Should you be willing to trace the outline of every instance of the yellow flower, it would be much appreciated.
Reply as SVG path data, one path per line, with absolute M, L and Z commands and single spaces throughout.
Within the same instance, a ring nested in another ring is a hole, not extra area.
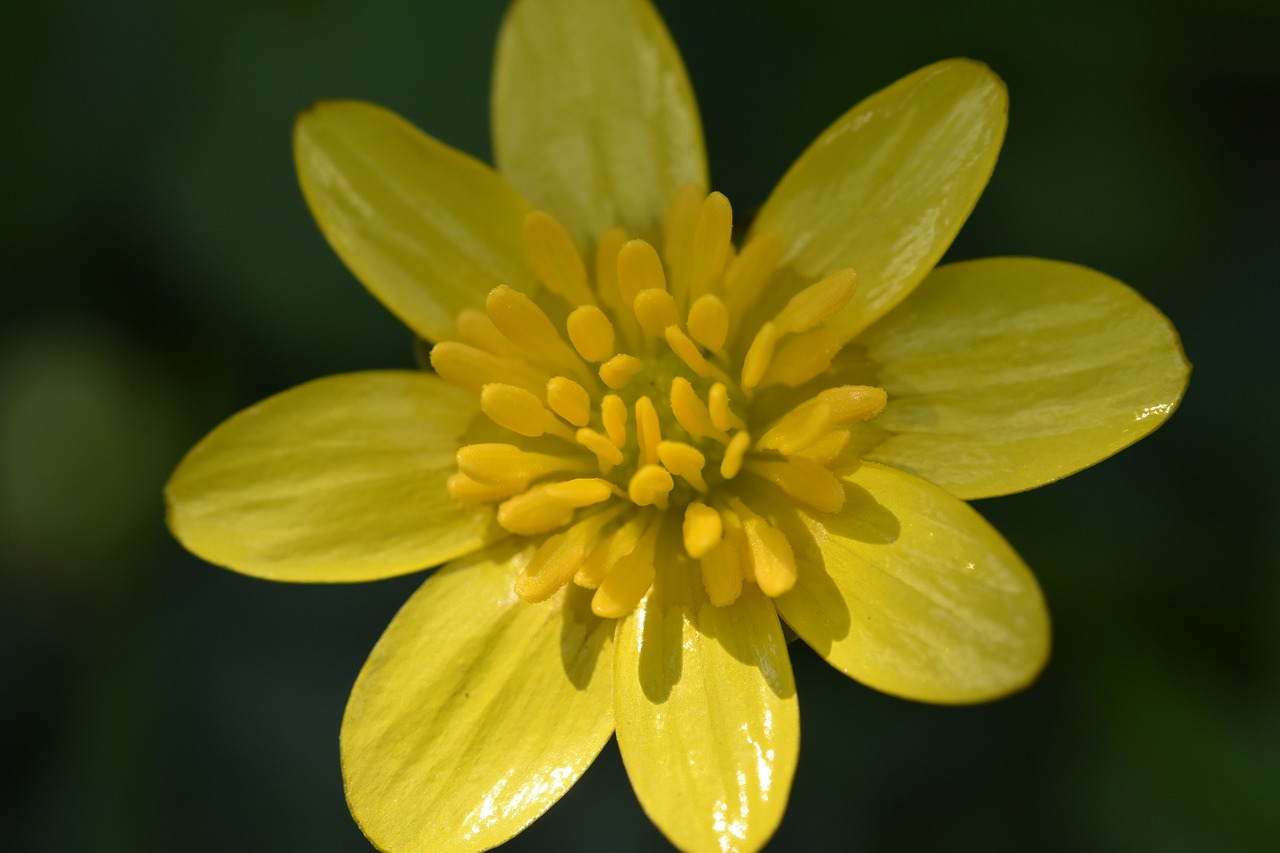
M 1006 127 L 1005 87 L 983 64 L 954 59 L 922 69 L 859 104 L 819 137 L 780 182 L 737 247 L 728 199 L 708 190 L 701 131 L 685 69 L 659 18 L 645 0 L 517 0 L 501 29 L 493 105 L 497 171 L 443 145 L 378 106 L 323 102 L 299 118 L 294 146 L 305 197 L 331 245 L 364 284 L 427 342 L 434 371 L 385 371 L 329 377 L 280 394 L 229 419 L 192 450 L 168 483 L 169 525 L 184 545 L 209 561 L 255 576 L 302 582 L 367 581 L 440 565 L 392 622 L 358 677 L 342 724 L 341 755 L 349 804 L 366 835 L 384 850 L 484 850 L 522 831 L 576 781 L 615 731 L 627 771 L 646 814 L 683 850 L 757 850 L 782 818 L 798 754 L 798 707 L 782 622 L 841 672 L 896 696 L 941 703 L 981 702 L 1023 687 L 1040 671 L 1050 646 L 1047 614 L 1033 576 L 1002 538 L 962 501 L 1034 488 L 1097 462 L 1156 428 L 1178 404 L 1189 370 L 1168 321 L 1126 286 L 1088 268 L 1012 257 L 935 267 L 988 180 Z

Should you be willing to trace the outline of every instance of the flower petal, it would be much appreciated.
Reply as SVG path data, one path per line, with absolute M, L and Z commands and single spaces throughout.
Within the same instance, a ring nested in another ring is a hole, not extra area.
M 1190 370 L 1169 320 L 1130 288 L 1096 271 L 1069 264 L 1034 259 L 1002 258 L 947 265 L 936 270 L 907 301 L 857 340 L 877 367 L 876 382 L 888 391 L 889 405 L 872 424 L 891 433 L 868 457 L 915 473 L 967 499 L 1010 493 L 1041 485 L 1096 463 L 1148 434 L 1169 416 L 1182 396 Z
M 1001 536 L 969 506 L 942 489 L 903 472 L 867 462 L 845 477 L 847 502 L 840 514 L 804 519 L 810 535 L 788 531 L 797 556 L 799 575 L 794 589 L 776 600 L 779 611 L 796 633 L 837 669 L 876 689 L 906 698 L 947 704 L 985 701 L 1028 685 L 1044 665 L 1049 651 L 1049 622 L 1042 595 L 1032 574 Z
M 610 623 L 591 614 L 589 592 L 571 585 L 544 603 L 530 604 L 516 597 L 512 587 L 526 556 L 508 551 L 479 555 L 436 572 L 406 603 L 376 645 L 355 684 L 343 720 L 341 743 L 342 765 L 349 806 L 361 829 L 379 849 L 402 851 L 483 850 L 499 844 L 526 828 L 576 782 L 612 735 Z
M 828 324 L 848 339 L 890 309 L 909 293 L 941 257 L 976 203 L 991 174 L 1003 138 L 1007 117 L 1007 95 L 1002 81 L 982 63 L 958 59 L 937 63 L 915 72 L 860 103 L 828 128 L 788 171 L 764 205 L 752 231 L 777 231 L 784 245 L 780 266 L 789 267 L 806 285 L 842 267 L 854 267 L 859 274 L 857 290 L 851 300 Z
M 696 568 L 684 560 L 665 560 L 653 589 L 636 610 L 618 623 L 615 651 L 615 709 L 620 750 L 632 784 L 647 815 L 679 849 L 694 851 L 759 850 L 774 832 L 785 808 L 798 755 L 798 705 L 786 644 L 772 603 L 750 585 L 730 606 L 716 607 L 707 602 Z
M 454 471 L 458 437 L 478 411 L 475 399 L 431 374 L 407 371 L 349 374 L 317 380 L 276 395 L 233 416 L 204 438 L 180 464 L 166 487 L 169 527 L 188 549 L 209 561 L 251 575 L 282 581 L 325 582 L 371 580 L 419 570 L 475 550 L 485 542 L 491 525 L 492 510 L 455 503 L 444 488 L 447 476 Z
M 438 341 L 452 333 L 455 314 L 464 307 L 480 308 L 488 291 L 502 282 L 528 293 L 534 292 L 534 280 L 522 240 L 522 222 L 530 207 L 523 197 L 490 167 L 427 136 L 395 113 L 370 104 L 352 101 L 319 102 L 297 118 L 294 135 L 294 156 L 304 195 L 319 226 L 338 255 L 367 288 L 420 337 Z
M 556 216 L 583 245 L 593 242 L 608 229 L 621 225 L 633 236 L 654 238 L 677 190 L 686 184 L 707 185 L 705 154 L 697 106 L 681 58 L 658 14 L 646 0 L 546 0 L 521 2 L 512 5 L 499 36 L 492 104 L 496 164 L 535 204 Z

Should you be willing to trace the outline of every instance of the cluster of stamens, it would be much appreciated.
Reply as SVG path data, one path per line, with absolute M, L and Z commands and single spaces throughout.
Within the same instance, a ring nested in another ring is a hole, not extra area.
M 621 617 L 651 588 L 659 562 L 680 556 L 671 519 L 679 519 L 683 552 L 698 562 L 709 600 L 720 607 L 738 599 L 744 583 L 754 583 L 769 597 L 784 594 L 796 581 L 796 562 L 792 545 L 764 507 L 751 508 L 735 481 L 753 478 L 817 512 L 838 512 L 846 499 L 840 480 L 829 468 L 849 442 L 849 425 L 876 416 L 887 402 L 882 389 L 854 384 L 828 388 L 783 411 L 754 405 L 768 388 L 804 386 L 827 371 L 843 342 L 824 322 L 849 301 L 856 283 L 855 271 L 843 268 L 801 291 L 749 336 L 742 325 L 773 273 L 782 248 L 776 233 L 759 233 L 736 252 L 731 239 L 732 213 L 726 197 L 688 187 L 678 195 L 667 218 L 661 256 L 651 243 L 614 228 L 597 241 L 593 278 L 567 231 L 546 212 L 526 216 L 523 235 L 533 268 L 547 291 L 540 303 L 503 284 L 488 294 L 484 311 L 464 310 L 457 319 L 457 339 L 435 345 L 430 362 L 442 378 L 479 395 L 482 412 L 500 429 L 497 441 L 472 443 L 460 448 L 448 491 L 458 501 L 497 504 L 496 522 L 512 534 L 530 537 L 530 555 L 516 583 L 516 593 L 530 602 L 543 600 L 571 581 L 595 591 L 592 608 L 600 617 Z M 547 312 L 561 318 L 567 342 Z

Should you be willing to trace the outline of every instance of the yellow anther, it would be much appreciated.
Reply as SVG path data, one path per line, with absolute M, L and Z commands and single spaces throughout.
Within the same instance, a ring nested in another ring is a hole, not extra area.
M 726 433 L 730 429 L 745 429 L 745 423 L 730 409 L 728 391 L 724 384 L 718 382 L 712 385 L 708 397 L 708 406 L 710 419 L 715 428 Z
M 829 328 L 822 327 L 807 331 L 793 338 L 777 350 L 772 361 L 761 382 L 762 386 L 778 384 L 794 387 L 809 381 L 825 371 L 842 347 L 840 337 Z
M 535 437 L 548 433 L 573 441 L 573 432 L 556 418 L 543 404 L 539 398 L 525 389 L 501 383 L 490 383 L 483 387 L 480 397 L 481 410 L 498 425 L 524 436 Z
M 631 611 L 651 588 L 656 575 L 653 547 L 646 547 L 643 541 L 631 553 L 619 559 L 610 569 L 592 599 L 592 611 L 601 618 L 621 618 Z
M 615 316 L 621 316 L 630 306 L 624 305 L 618 283 L 617 273 L 619 252 L 628 239 L 626 233 L 623 229 L 615 227 L 604 233 L 597 242 L 595 263 L 596 277 L 596 288 L 602 301 L 613 310 Z
M 617 514 L 616 510 L 597 513 L 575 524 L 563 533 L 553 535 L 544 540 L 516 580 L 514 590 L 519 597 L 530 602 L 543 601 L 571 580 L 589 554 L 602 527 Z
M 741 564 L 741 555 L 738 549 L 725 540 L 720 540 L 700 561 L 703 584 L 711 603 L 715 606 L 722 607 L 733 603 L 740 596 L 744 579 Z
M 694 238 L 706 194 L 704 189 L 696 185 L 688 184 L 679 190 L 670 207 L 666 219 L 662 254 L 672 274 L 672 292 L 682 298 L 687 294 L 691 265 L 691 256 Z
M 771 362 L 779 334 L 779 328 L 772 322 L 765 322 L 755 336 L 743 361 L 741 384 L 743 390 L 749 390 L 757 386 L 763 378 Z
M 785 534 L 780 530 L 771 526 L 757 515 L 743 521 L 751 566 L 755 581 L 762 592 L 771 597 L 782 595 L 794 587 L 797 574 L 797 566 L 793 550 Z
M 698 349 L 693 340 L 675 325 L 668 325 L 664 332 L 665 339 L 673 352 L 692 370 L 700 376 L 707 377 L 712 375 L 713 369 Z
M 749 433 L 741 431 L 734 435 L 726 447 L 720 469 L 721 476 L 727 480 L 733 479 L 740 471 L 747 452 L 750 446 L 751 440 Z
M 628 496 L 633 503 L 639 506 L 656 506 L 660 509 L 666 509 L 670 491 L 674 488 L 674 481 L 670 472 L 659 464 L 645 464 L 630 479 L 627 490 Z
M 792 297 L 777 318 L 776 323 L 783 332 L 797 333 L 813 328 L 833 315 L 845 305 L 853 295 L 857 280 L 856 272 L 851 268 L 844 268 L 809 286 Z
M 527 353 L 538 356 L 557 364 L 578 365 L 577 357 L 563 340 L 546 314 L 527 296 L 505 285 L 500 285 L 491 291 L 486 300 L 486 312 L 497 328 L 510 340 Z
M 650 288 L 639 291 L 634 298 L 633 307 L 635 315 L 640 325 L 648 335 L 661 336 L 667 327 L 678 324 L 679 320 L 679 312 L 674 297 L 665 290 Z
M 831 407 L 833 424 L 846 424 L 868 420 L 878 415 L 884 408 L 887 403 L 886 391 L 878 387 L 868 386 L 847 385 L 828 389 L 820 393 L 817 398 Z
M 615 530 L 601 539 L 588 555 L 574 577 L 574 582 L 580 586 L 590 589 L 597 589 L 607 575 L 609 570 L 619 560 L 634 551 L 650 521 L 645 513 L 634 514 Z
M 842 483 L 833 473 L 814 460 L 803 457 L 794 457 L 785 461 L 754 459 L 747 461 L 744 466 L 746 470 L 771 481 L 792 499 L 821 512 L 835 513 L 839 511 L 845 503 L 845 494 Z
M 723 527 L 720 515 L 716 510 L 698 501 L 694 501 L 687 506 L 684 517 L 682 531 L 685 548 L 690 557 L 701 558 L 721 543 L 723 535 Z
M 626 425 L 628 418 L 627 406 L 617 394 L 607 394 L 603 399 L 601 405 L 601 416 L 603 425 L 610 441 L 620 448 L 626 444 Z
M 720 276 L 728 259 L 731 243 L 732 221 L 732 209 L 728 199 L 720 192 L 711 192 L 702 202 L 691 245 L 690 297 L 694 299 L 707 292 L 714 280 Z
M 589 421 L 591 400 L 587 391 L 577 381 L 561 376 L 550 379 L 546 388 L 546 398 L 551 410 L 565 420 L 577 427 L 585 427 Z
M 724 278 L 726 302 L 732 316 L 737 319 L 756 302 L 764 286 L 768 282 L 781 255 L 782 243 L 778 233 L 771 231 L 764 231 L 753 236 L 728 266 Z
M 549 289 L 573 305 L 590 304 L 595 300 L 588 287 L 585 265 L 567 230 L 553 217 L 543 211 L 535 211 L 526 215 L 523 224 L 523 234 L 533 268 L 539 277 Z
M 539 393 L 545 386 L 548 375 L 520 360 L 499 355 L 466 343 L 456 342 L 442 342 L 433 347 L 430 356 L 432 366 L 440 377 L 460 388 L 477 394 L 485 384 L 502 381 Z
M 639 460 L 641 465 L 650 465 L 658 462 L 657 448 L 661 438 L 660 421 L 655 407 L 650 398 L 646 396 L 642 396 L 635 401 L 634 407 L 636 423 L 637 442 L 639 449 Z
M 499 525 L 510 532 L 522 535 L 532 535 L 549 531 L 569 523 L 573 517 L 574 510 L 607 500 L 613 493 L 611 483 L 601 479 L 578 479 L 536 486 L 503 502 L 498 509 L 497 518 Z
M 633 306 L 637 295 L 642 291 L 652 289 L 666 291 L 666 281 L 662 263 L 656 251 L 646 240 L 634 239 L 622 246 L 617 258 L 617 280 L 623 304 L 629 309 Z
M 513 445 L 498 443 L 478 443 L 464 446 L 458 450 L 456 458 L 459 471 L 475 482 L 482 484 L 508 484 L 516 487 L 517 491 L 524 488 L 532 481 L 552 473 L 593 473 L 589 459 L 554 455 L 527 451 Z
M 673 413 L 681 427 L 693 437 L 698 438 L 721 431 L 714 426 L 707 408 L 686 377 L 677 376 L 673 378 L 670 393 L 670 404 Z
M 513 482 L 503 483 L 487 483 L 479 482 L 459 471 L 450 475 L 446 483 L 449 494 L 456 500 L 469 503 L 485 503 L 504 499 L 524 489 L 523 484 Z
M 521 353 L 498 329 L 484 312 L 469 308 L 459 312 L 455 324 L 463 340 L 479 348 L 498 355 L 517 356 Z
M 657 451 L 660 461 L 671 473 L 684 479 L 700 492 L 706 492 L 708 487 L 701 473 L 706 463 L 705 456 L 691 445 L 681 442 L 664 440 L 659 443 Z
M 608 387 L 616 390 L 622 388 L 636 375 L 643 369 L 643 362 L 639 359 L 626 353 L 621 353 L 609 359 L 600 366 L 598 373 L 601 379 Z
M 608 359 L 615 351 L 615 332 L 611 322 L 601 309 L 594 305 L 581 305 L 568 315 L 566 326 L 570 340 L 579 355 L 588 362 L 599 363 Z
M 831 429 L 833 418 L 831 406 L 819 398 L 815 398 L 793 409 L 782 417 L 763 434 L 757 444 L 757 448 L 763 450 L 776 450 L 785 456 L 791 456 L 823 438 Z
M 842 428 L 835 428 L 819 439 L 798 451 L 794 455 L 810 459 L 823 466 L 829 466 L 838 459 L 851 438 L 849 431 Z
M 576 432 L 576 441 L 596 455 L 601 472 L 607 474 L 609 470 L 623 461 L 624 457 L 622 451 L 606 436 L 592 429 L 582 428 Z
M 737 558 L 736 562 L 744 580 L 755 583 L 755 579 L 750 558 L 750 551 L 745 532 L 742 518 L 733 509 L 722 509 L 721 514 L 724 531 L 723 544 L 733 549 Z M 740 501 L 733 499 L 730 503 L 742 506 Z M 750 515 L 750 511 L 743 506 L 744 511 Z
M 724 302 L 714 294 L 704 293 L 694 302 L 689 311 L 687 326 L 691 337 L 712 352 L 719 351 L 726 342 L 729 325 L 729 312 Z

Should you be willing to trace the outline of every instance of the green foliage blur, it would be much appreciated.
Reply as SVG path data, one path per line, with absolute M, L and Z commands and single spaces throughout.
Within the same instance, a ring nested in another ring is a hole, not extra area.
M 0 848 L 18 851 L 356 851 L 369 849 L 345 809 L 336 743 L 345 698 L 369 648 L 421 577 L 334 588 L 273 585 L 211 567 L 186 554 L 166 533 L 160 489 L 184 451 L 222 419 L 264 396 L 326 373 L 413 365 L 410 335 L 347 274 L 311 222 L 292 173 L 292 117 L 316 98 L 355 97 L 390 106 L 447 143 L 488 158 L 488 80 L 502 2 L 262 0 L 13 0 L 1 15 L 4 306 L 0 313 L 0 757 L 9 791 L 0 801 Z M 1158 433 L 1097 468 L 1031 493 L 977 504 L 1038 572 L 1055 620 L 1055 659 L 1030 691 L 988 706 L 946 710 L 890 699 L 849 681 L 795 644 L 804 736 L 797 782 L 773 851 L 1280 850 L 1280 456 L 1275 449 L 1280 210 L 1280 6 L 1267 0 L 1043 3 L 669 0 L 658 3 L 685 56 L 703 111 L 714 182 L 743 211 L 755 206 L 816 133 L 861 98 L 930 61 L 961 54 L 988 61 L 1010 86 L 1009 135 L 992 183 L 949 258 L 1028 254 L 1083 263 L 1127 281 L 1173 318 L 1195 369 L 1184 406 Z M 612 745 L 577 787 L 509 849 L 649 851 L 665 845 L 637 807 Z

